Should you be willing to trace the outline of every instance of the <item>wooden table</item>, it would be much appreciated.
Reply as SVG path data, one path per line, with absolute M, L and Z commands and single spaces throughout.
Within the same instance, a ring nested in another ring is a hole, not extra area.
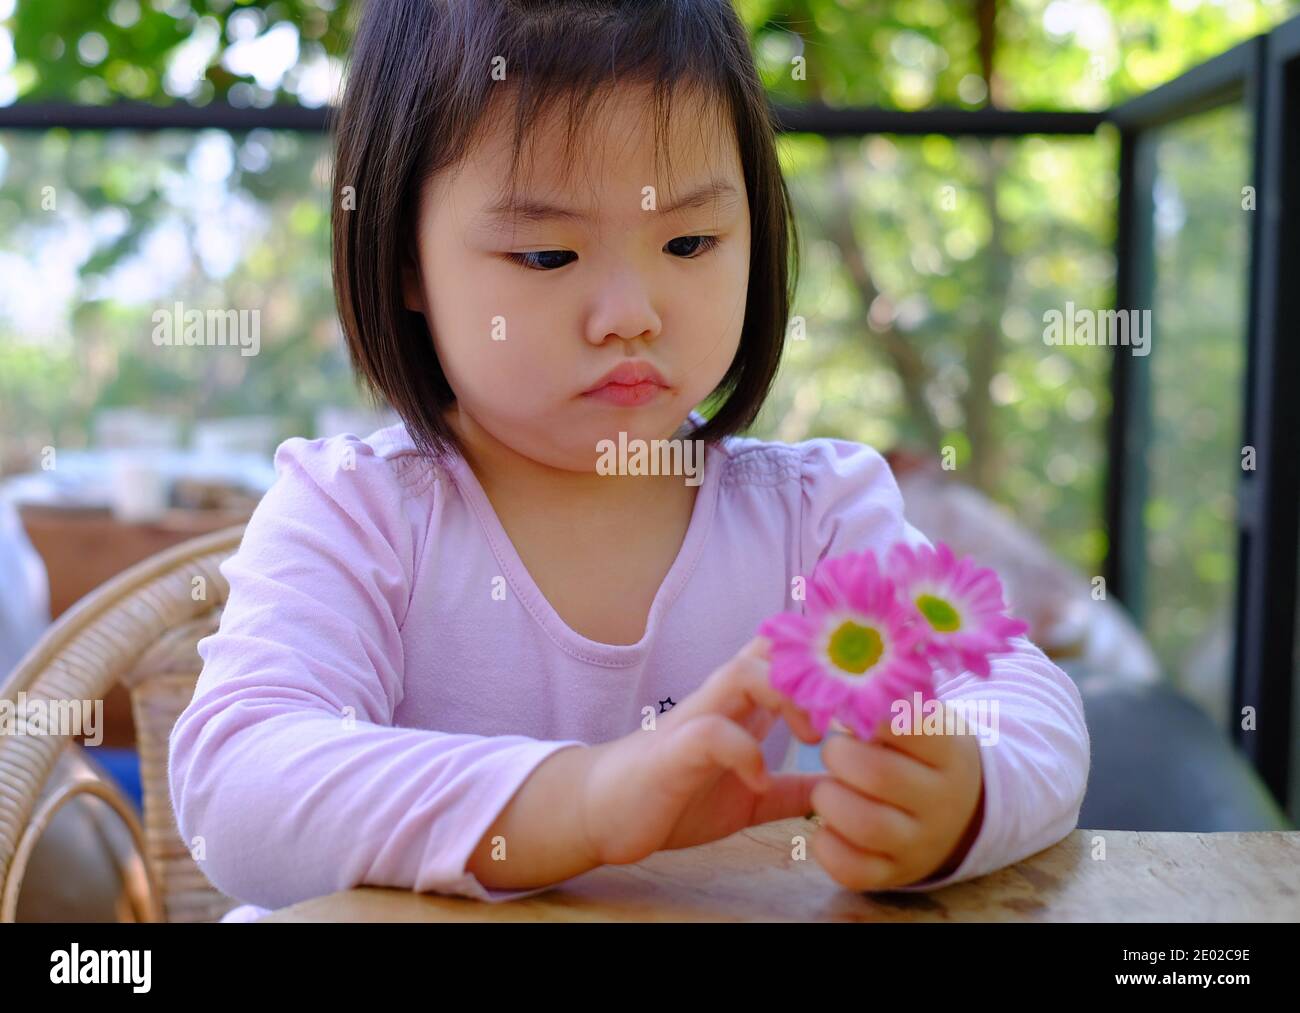
M 402 890 L 365 887 L 310 900 L 273 912 L 264 922 L 655 921 L 792 921 L 796 922 L 1075 921 L 1300 921 L 1300 831 L 1202 834 L 1075 830 L 1060 842 L 1014 866 L 931 892 L 856 894 L 837 885 L 811 857 L 794 861 L 792 839 L 801 834 L 810 841 L 816 822 L 797 818 L 750 828 L 725 839 L 694 848 L 660 852 L 635 865 L 600 867 L 543 893 L 499 904 Z M 1105 840 L 1105 859 L 1093 858 L 1097 839 Z

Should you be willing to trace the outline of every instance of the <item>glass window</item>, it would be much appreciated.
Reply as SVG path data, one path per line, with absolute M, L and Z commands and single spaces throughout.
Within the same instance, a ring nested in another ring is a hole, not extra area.
M 886 135 L 839 139 L 787 134 L 782 140 L 782 155 L 795 207 L 803 255 L 792 326 L 782 371 L 755 428 L 755 435 L 789 441 L 829 435 L 919 453 L 939 467 L 943 447 L 953 447 L 955 476 L 983 490 L 1085 574 L 1098 574 L 1106 548 L 1101 515 L 1110 352 L 1100 348 L 1049 346 L 1044 339 L 1044 312 L 1068 303 L 1101 308 L 1112 305 L 1114 269 L 1112 249 L 1116 193 L 1114 136 L 1107 134 L 1074 138 L 993 139 Z
M 1230 703 L 1237 540 L 1236 499 L 1242 472 L 1242 427 L 1246 335 L 1250 210 L 1244 188 L 1250 184 L 1249 125 L 1243 108 L 1234 104 L 1191 117 L 1155 131 L 1153 331 L 1150 356 L 1151 436 L 1146 453 L 1148 496 L 1143 515 L 1146 547 L 1144 619 L 1148 635 L 1169 676 L 1222 724 Z

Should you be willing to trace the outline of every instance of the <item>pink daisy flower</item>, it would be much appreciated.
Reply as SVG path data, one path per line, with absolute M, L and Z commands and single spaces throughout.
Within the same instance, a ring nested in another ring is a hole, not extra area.
M 921 649 L 935 666 L 954 674 L 968 670 L 984 678 L 990 675 L 989 655 L 1012 652 L 1009 638 L 1028 632 L 1028 623 L 1007 616 L 1000 583 L 994 569 L 978 566 L 969 556 L 957 561 L 948 545 L 910 547 L 900 542 L 889 552 L 888 567 L 901 598 L 921 632 Z
M 783 612 L 762 622 L 758 632 L 771 641 L 771 683 L 809 713 L 815 728 L 823 734 L 834 717 L 862 738 L 869 738 L 881 721 L 889 717 L 893 700 L 909 699 L 916 690 L 929 700 L 932 670 L 917 648 L 920 631 L 911 620 L 911 608 L 898 600 L 893 583 L 880 572 L 874 552 L 866 551 L 822 560 L 809 579 L 805 615 Z

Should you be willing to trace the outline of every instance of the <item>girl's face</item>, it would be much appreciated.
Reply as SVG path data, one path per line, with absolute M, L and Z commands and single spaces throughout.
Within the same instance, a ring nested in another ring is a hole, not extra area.
M 424 314 L 460 412 L 493 439 L 538 462 L 567 470 L 592 471 L 601 439 L 668 438 L 723 377 L 738 349 L 745 308 L 750 254 L 749 205 L 734 132 L 688 92 L 675 96 L 662 161 L 672 169 L 672 179 L 655 175 L 653 118 L 647 92 L 623 87 L 584 124 L 574 165 L 563 162 L 563 121 L 555 110 L 540 123 L 521 165 L 514 212 L 493 207 L 509 195 L 511 111 L 491 116 L 480 144 L 456 169 L 430 179 L 421 196 L 417 238 L 419 272 L 409 271 L 404 286 L 406 305 Z M 627 405 L 628 389 L 589 394 L 616 365 L 630 362 L 647 365 L 662 377 L 663 387 L 637 387 L 643 397 Z

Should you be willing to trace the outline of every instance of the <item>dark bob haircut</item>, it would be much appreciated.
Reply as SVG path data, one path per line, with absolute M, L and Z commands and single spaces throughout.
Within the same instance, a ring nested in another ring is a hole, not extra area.
M 517 96 L 514 141 L 516 172 L 522 142 L 555 98 L 568 101 L 570 143 L 589 103 L 615 84 L 640 84 L 653 89 L 657 145 L 667 123 L 673 94 L 681 84 L 716 100 L 734 125 L 750 208 L 751 253 L 747 300 L 737 355 L 702 409 L 708 420 L 691 438 L 714 440 L 746 429 L 759 413 L 779 366 L 799 257 L 789 195 L 779 167 L 771 109 L 753 63 L 748 36 L 729 0 L 367 0 L 354 38 L 345 93 L 336 121 L 332 229 L 332 266 L 336 302 L 355 371 L 402 417 L 417 447 L 428 456 L 461 449 L 442 412 L 456 399 L 438 362 L 426 317 L 404 307 L 401 283 L 403 264 L 414 256 L 420 192 L 427 178 L 458 163 L 471 149 L 491 102 L 503 86 L 492 71 L 503 59 L 512 93 Z

